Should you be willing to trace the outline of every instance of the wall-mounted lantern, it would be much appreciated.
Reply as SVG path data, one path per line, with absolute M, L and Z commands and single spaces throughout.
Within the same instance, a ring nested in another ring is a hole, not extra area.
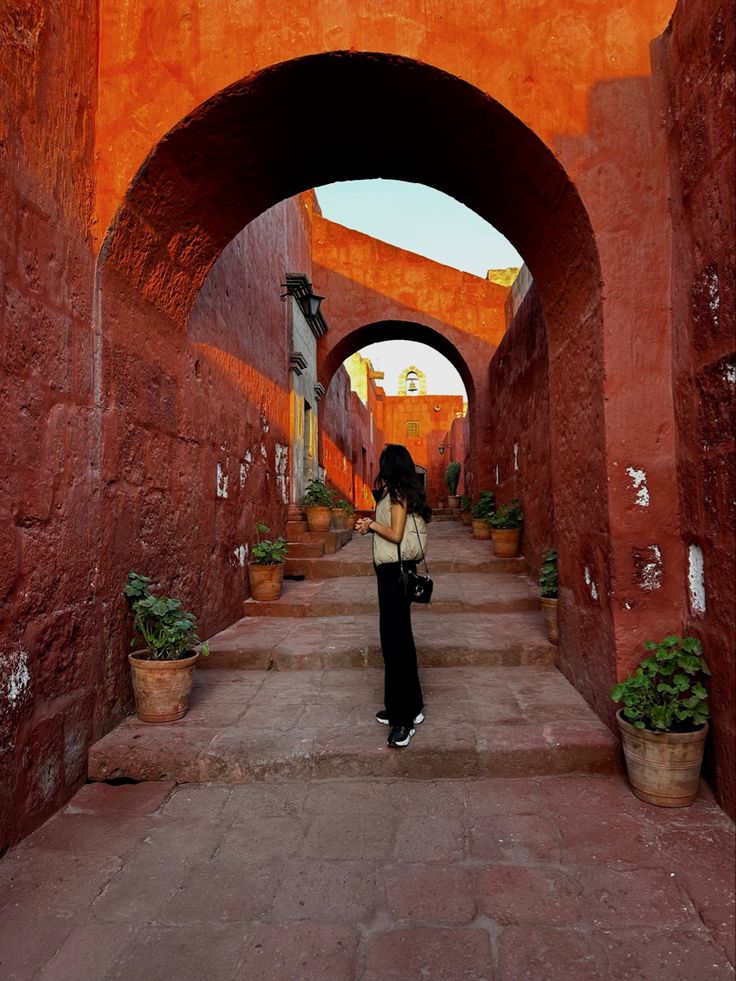
M 281 296 L 281 300 L 286 301 L 287 297 L 291 296 L 296 300 L 303 315 L 316 338 L 323 336 L 327 330 L 327 325 L 320 310 L 321 302 L 326 298 L 313 292 L 312 284 L 305 273 L 286 273 L 286 282 L 282 285 L 285 291 Z

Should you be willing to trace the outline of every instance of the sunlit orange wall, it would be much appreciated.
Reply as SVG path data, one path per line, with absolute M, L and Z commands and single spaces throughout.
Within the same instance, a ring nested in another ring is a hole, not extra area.
M 252 0 L 222 0 L 216 3 L 184 2 L 171 5 L 155 0 L 102 0 L 100 7 L 99 88 L 97 190 L 98 234 L 102 236 L 129 182 L 153 145 L 179 120 L 214 93 L 253 72 L 288 59 L 326 51 L 350 50 L 398 54 L 428 63 L 467 80 L 502 103 L 554 148 L 559 137 L 586 132 L 589 123 L 588 108 L 591 92 L 597 83 L 649 73 L 649 42 L 663 30 L 673 9 L 673 0 L 634 0 L 614 7 L 603 0 L 505 0 L 502 6 L 482 0 L 438 0 L 430 6 L 420 0 L 328 2 L 321 0 L 265 4 Z M 291 106 L 284 108 L 284 121 L 289 120 Z

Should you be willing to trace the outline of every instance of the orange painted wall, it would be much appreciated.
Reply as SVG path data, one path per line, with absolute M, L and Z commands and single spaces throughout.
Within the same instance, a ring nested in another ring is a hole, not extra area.
M 429 7 L 419 0 L 398 0 L 387 5 L 369 0 L 329 3 L 312 0 L 271 5 L 245 0 L 167 5 L 153 0 L 100 0 L 100 22 L 97 192 L 98 232 L 102 237 L 126 188 L 150 150 L 175 123 L 216 92 L 243 77 L 284 60 L 326 51 L 361 51 L 403 55 L 434 66 L 462 78 L 496 98 L 554 149 L 562 138 L 589 132 L 591 95 L 598 84 L 649 74 L 649 44 L 665 27 L 673 8 L 673 0 L 636 0 L 614 8 L 603 0 L 504 0 L 503 7 L 478 0 L 440 0 Z
M 463 414 L 463 400 L 461 396 L 448 396 L 426 395 L 422 396 L 390 396 L 385 398 L 383 422 L 385 441 L 404 444 L 411 454 L 414 462 L 427 470 L 426 484 L 428 501 L 431 507 L 439 506 L 440 499 L 446 499 L 448 493 L 444 479 L 445 468 L 450 459 L 448 455 L 439 453 L 439 446 L 445 441 L 445 437 L 457 416 Z M 407 428 L 409 421 L 418 423 L 419 435 L 415 437 L 408 434 Z

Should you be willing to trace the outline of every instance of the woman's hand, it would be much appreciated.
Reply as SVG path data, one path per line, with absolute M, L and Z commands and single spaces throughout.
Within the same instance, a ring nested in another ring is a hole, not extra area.
M 369 533 L 372 519 L 367 517 L 357 518 L 355 527 L 359 534 L 362 535 Z

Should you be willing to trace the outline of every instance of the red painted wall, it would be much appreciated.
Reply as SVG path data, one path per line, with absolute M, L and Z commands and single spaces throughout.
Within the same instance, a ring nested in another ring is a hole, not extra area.
M 326 482 L 330 488 L 338 491 L 340 497 L 353 503 L 354 486 L 353 433 L 352 396 L 349 377 L 345 369 L 341 368 L 334 375 L 326 394 L 319 404 L 320 463 L 324 467 Z
M 94 119 L 96 96 L 96 4 L 88 0 L 71 0 L 66 5 L 20 1 L 3 10 L 0 26 L 0 86 L 2 90 L 0 209 L 0 433 L 0 749 L 0 853 L 13 841 L 43 821 L 84 782 L 96 687 L 103 683 L 101 613 L 95 585 L 103 557 L 99 545 L 100 514 L 96 474 L 99 462 L 91 302 L 94 265 L 92 250 Z
M 555 545 L 549 426 L 549 372 L 546 328 L 537 289 L 532 285 L 523 299 L 489 367 L 491 398 L 491 443 L 489 449 L 493 480 L 488 489 L 495 490 L 497 504 L 508 503 L 514 496 L 521 501 L 525 515 L 522 542 L 522 550 L 532 576 L 536 577 L 545 549 Z M 560 603 L 562 617 L 566 607 L 574 602 L 570 589 L 566 590 L 563 582 Z
M 448 492 L 444 478 L 444 471 L 451 457 L 446 453 L 441 455 L 438 448 L 445 441 L 445 437 L 457 415 L 463 412 L 463 396 L 447 396 L 425 395 L 421 396 L 387 396 L 384 401 L 384 432 L 386 441 L 405 445 L 411 454 L 415 464 L 423 467 L 427 470 L 426 479 L 427 498 L 431 507 L 438 507 L 441 498 L 446 502 Z M 419 435 L 415 437 L 408 434 L 406 425 L 410 422 L 418 422 Z
M 679 3 L 669 30 L 658 46 L 658 54 L 667 83 L 668 143 L 673 209 L 672 303 L 678 477 L 684 549 L 700 548 L 704 559 L 705 610 L 691 599 L 685 617 L 684 630 L 701 638 L 707 660 L 713 673 L 710 685 L 713 731 L 708 750 L 708 767 L 719 801 L 733 817 L 736 810 L 736 612 L 734 555 L 736 551 L 736 454 L 735 435 L 736 357 L 734 353 L 734 245 L 735 229 L 734 174 L 736 170 L 733 135 L 736 130 L 734 91 L 734 11 L 732 3 Z

